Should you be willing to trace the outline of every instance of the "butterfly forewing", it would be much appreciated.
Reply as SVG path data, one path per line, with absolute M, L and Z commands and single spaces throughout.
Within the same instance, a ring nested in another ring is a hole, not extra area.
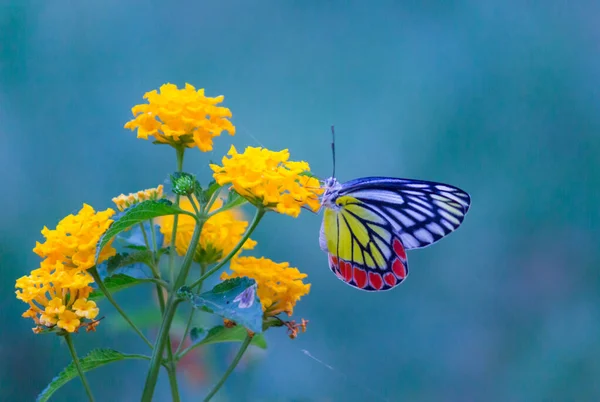
M 344 208 L 358 206 L 368 210 L 380 220 L 387 223 L 386 229 L 400 238 L 405 249 L 411 249 L 425 247 L 439 240 L 456 229 L 462 222 L 470 206 L 470 196 L 458 188 L 446 184 L 417 180 L 374 177 L 354 180 L 343 184 L 335 204 L 345 203 Z

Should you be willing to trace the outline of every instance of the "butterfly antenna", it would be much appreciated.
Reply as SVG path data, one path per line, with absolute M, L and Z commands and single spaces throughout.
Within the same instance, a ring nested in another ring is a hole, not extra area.
M 336 163 L 335 152 L 335 134 L 334 127 L 332 124 L 331 128 L 332 138 L 331 148 L 332 150 L 333 168 L 332 177 L 335 177 L 335 167 Z

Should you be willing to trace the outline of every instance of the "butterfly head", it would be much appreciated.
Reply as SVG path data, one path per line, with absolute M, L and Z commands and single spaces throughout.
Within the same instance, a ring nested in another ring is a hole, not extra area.
M 329 208 L 336 208 L 335 199 L 338 193 L 342 186 L 335 177 L 330 177 L 325 180 L 323 184 L 324 191 L 322 197 L 322 203 L 321 201 L 322 206 Z

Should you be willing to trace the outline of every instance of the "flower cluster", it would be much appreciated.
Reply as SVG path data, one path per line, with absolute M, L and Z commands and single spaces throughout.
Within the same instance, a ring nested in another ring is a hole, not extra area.
M 93 288 L 88 285 L 94 281 L 90 274 L 86 270 L 68 268 L 61 262 L 57 262 L 52 266 L 45 264 L 40 268 L 32 271 L 30 275 L 19 278 L 16 282 L 17 292 L 17 298 L 29 304 L 30 308 L 22 316 L 32 318 L 36 324 L 34 332 L 41 332 L 44 327 L 49 328 L 56 326 L 68 332 L 75 332 L 82 326 L 86 326 L 88 330 L 93 330 L 96 324 L 95 319 L 99 311 L 94 301 L 86 300 Z
M 151 200 L 157 200 L 163 198 L 163 185 L 159 185 L 158 187 L 139 191 L 136 193 L 131 193 L 127 195 L 122 194 L 112 199 L 116 206 L 119 211 L 123 211 L 129 207 L 144 201 Z
M 182 145 L 190 148 L 196 146 L 203 152 L 211 151 L 213 147 L 213 138 L 219 136 L 223 131 L 227 131 L 230 135 L 235 135 L 235 128 L 229 120 L 231 113 L 229 109 L 217 105 L 223 101 L 224 97 L 220 96 L 214 98 L 205 96 L 204 89 L 196 90 L 192 85 L 186 84 L 184 89 L 178 89 L 176 85 L 167 83 L 161 86 L 159 91 L 154 90 L 146 93 L 144 97 L 149 103 L 137 105 L 132 108 L 134 119 L 126 123 L 124 127 L 133 130 L 137 129 L 137 137 L 145 139 L 149 137 L 154 137 L 156 141 L 173 145 Z
M 84 204 L 82 209 L 75 215 L 70 215 L 61 220 L 53 231 L 45 227 L 41 232 L 47 240 L 43 243 L 36 242 L 36 247 L 32 250 L 41 257 L 45 259 L 41 266 L 48 264 L 52 266 L 57 262 L 63 262 L 68 268 L 88 269 L 95 265 L 96 246 L 100 238 L 113 222 L 110 218 L 115 212 L 112 208 L 96 213 L 90 205 Z M 99 262 L 103 261 L 117 253 L 115 249 L 108 244 L 102 251 L 98 258 Z
M 309 175 L 310 169 L 309 164 L 303 161 L 290 161 L 288 149 L 276 152 L 258 147 L 249 147 L 241 154 L 232 146 L 228 154 L 230 158 L 224 157 L 222 161 L 223 166 L 213 164 L 209 165 L 214 172 L 213 176 L 219 185 L 231 184 L 233 189 L 254 204 L 271 208 L 280 213 L 297 217 L 304 205 L 315 212 L 320 207 L 319 196 L 322 192 L 318 179 Z
M 309 293 L 311 284 L 304 284 L 302 280 L 308 276 L 302 273 L 296 268 L 291 268 L 287 262 L 277 263 L 267 258 L 243 257 L 239 257 L 231 260 L 230 268 L 233 273 L 229 274 L 225 272 L 220 276 L 222 280 L 244 276 L 252 278 L 257 282 L 257 293 L 262 305 L 263 310 L 266 316 L 274 316 L 282 312 L 292 315 L 295 304 L 301 297 Z
M 205 222 L 200 236 L 200 240 L 195 250 L 194 261 L 205 264 L 210 264 L 220 260 L 232 251 L 241 239 L 249 223 L 244 220 L 238 211 L 229 209 L 215 214 Z M 189 247 L 196 222 L 191 216 L 180 214 L 178 218 L 176 240 L 176 250 L 179 255 L 184 255 Z M 160 229 L 164 236 L 164 246 L 170 245 L 174 220 L 173 216 L 167 216 L 160 219 Z M 183 210 L 194 211 L 189 199 L 182 199 L 179 205 Z M 248 238 L 241 249 L 252 249 L 257 243 Z M 211 212 L 216 210 L 222 206 L 222 200 L 217 199 L 211 207 Z
M 16 282 L 17 298 L 29 304 L 30 308 L 22 316 L 33 318 L 37 326 L 33 331 L 40 332 L 43 327 L 57 327 L 73 333 L 82 325 L 86 325 L 88 329 L 93 329 L 96 323 L 92 321 L 99 312 L 95 302 L 86 300 L 92 289 L 89 285 L 93 282 L 93 277 L 86 271 L 95 265 L 96 244 L 112 222 L 110 218 L 114 213 L 113 209 L 97 212 L 90 206 L 85 203 L 77 215 L 70 215 L 61 220 L 55 229 L 51 230 L 46 227 L 41 231 L 46 239 L 44 243 L 37 243 L 33 251 L 44 259 L 39 268 L 32 271 L 30 275 L 19 278 Z M 99 256 L 99 263 L 116 254 L 116 250 L 108 244 Z

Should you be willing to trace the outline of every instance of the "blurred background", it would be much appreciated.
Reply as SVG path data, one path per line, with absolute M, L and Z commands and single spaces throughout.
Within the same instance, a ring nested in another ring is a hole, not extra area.
M 0 5 L 0 175 L 4 190 L 0 200 L 0 383 L 1 401 L 31 401 L 69 361 L 67 350 L 55 336 L 34 336 L 31 320 L 19 317 L 27 306 L 14 298 L 14 280 L 38 266 L 40 259 L 31 251 L 44 225 L 54 227 L 60 218 L 80 209 L 83 202 L 105 210 L 114 196 L 161 184 L 175 168 L 174 150 L 139 139 L 123 126 L 144 94 L 166 82 L 204 87 L 208 96 L 224 95 L 239 133 L 217 138 L 214 152 L 187 151 L 184 168 L 207 182 L 209 160 L 219 161 L 232 142 L 238 147 L 262 145 L 274 150 L 289 148 L 293 158 L 309 161 L 314 173 L 324 178 L 331 174 L 330 124 L 337 125 L 337 177 L 342 181 L 371 174 L 448 182 L 472 193 L 473 206 L 460 230 L 434 246 L 409 253 L 411 276 L 400 288 L 379 294 L 363 293 L 341 283 L 330 271 L 317 243 L 321 216 L 304 213 L 297 219 L 271 213 L 253 237 L 259 242 L 254 254 L 288 262 L 307 273 L 313 289 L 297 306 L 295 316 L 310 319 L 308 331 L 292 342 L 283 329 L 267 331 L 268 350 L 252 349 L 215 400 L 224 401 L 521 401 L 600 400 L 600 282 L 599 269 L 600 179 L 600 3 L 552 1 L 368 2 L 265 1 L 185 2 L 41 2 L 13 0 Z M 180 378 L 184 400 L 200 400 L 225 369 L 239 345 L 212 345 L 186 363 Z M 98 400 L 128 401 L 139 399 L 148 363 L 129 360 L 88 373 Z M 147 352 L 105 301 L 100 306 L 105 319 L 95 333 L 75 336 L 80 355 L 96 347 L 110 347 L 129 353 Z M 149 309 L 150 286 L 117 296 L 132 315 Z M 54 401 L 84 400 L 85 394 L 77 379 L 55 393 Z M 161 377 L 155 400 L 169 400 L 168 382 Z

